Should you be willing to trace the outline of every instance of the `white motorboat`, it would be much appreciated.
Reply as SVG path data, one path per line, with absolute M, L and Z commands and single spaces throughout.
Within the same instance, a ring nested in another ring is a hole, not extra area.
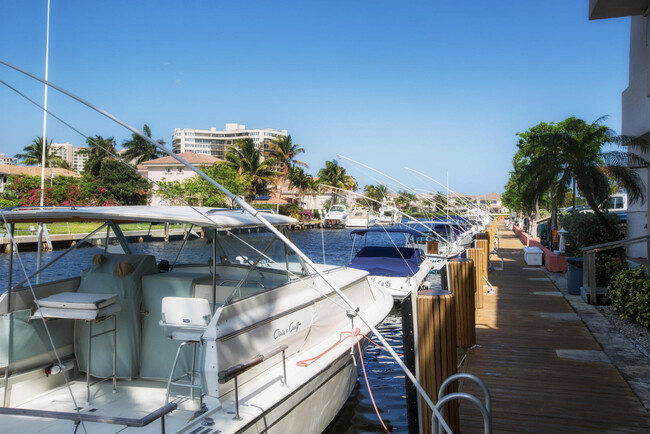
M 346 222 L 346 227 L 359 228 L 367 228 L 376 225 L 376 216 L 372 212 L 367 209 L 359 208 L 355 208 L 350 214 Z
M 310 433 L 324 430 L 342 407 L 356 383 L 358 349 L 350 356 L 350 342 L 330 348 L 355 326 L 365 335 L 371 330 L 359 320 L 351 322 L 340 299 L 328 283 L 270 232 L 261 232 L 257 218 L 240 210 L 179 207 L 141 207 L 24 208 L 1 211 L 12 232 L 14 224 L 62 221 L 101 222 L 101 227 L 87 237 L 93 248 L 78 248 L 86 243 L 80 241 L 41 269 L 41 284 L 9 274 L 9 290 L 0 296 L 0 349 L 2 406 L 2 432 L 41 433 L 74 432 L 81 420 L 86 432 L 136 432 L 161 432 L 190 433 Z M 135 253 L 120 225 L 133 222 L 182 224 L 201 228 L 206 237 L 204 256 L 191 256 L 191 263 L 175 263 L 183 253 L 161 251 L 159 256 Z M 351 268 L 321 265 L 320 271 L 360 308 L 359 314 L 375 325 L 381 323 L 388 313 L 394 300 L 381 286 L 368 284 L 368 272 Z M 278 228 L 295 222 L 290 217 L 266 214 L 265 219 Z M 51 270 L 63 267 L 63 276 Z M 98 384 L 90 384 L 101 379 L 114 380 Z M 101 249 L 95 243 L 103 239 Z
M 327 228 L 340 228 L 345 227 L 350 214 L 348 208 L 343 204 L 334 204 L 329 210 L 326 214 L 323 220 L 323 226 Z
M 401 300 L 410 293 L 417 290 L 426 285 L 425 280 L 428 274 L 432 270 L 433 264 L 432 260 L 425 255 L 422 249 L 416 247 L 398 246 L 396 240 L 390 235 L 406 235 L 405 239 L 400 244 L 405 244 L 407 236 L 419 236 L 418 232 L 411 229 L 378 227 L 365 229 L 354 229 L 350 235 L 354 237 L 353 248 L 360 247 L 349 263 L 348 267 L 364 270 L 369 273 L 368 280 L 373 288 L 384 288 L 388 290 L 395 300 Z M 356 240 L 367 236 L 369 234 L 382 234 L 390 239 L 390 242 L 374 243 L 367 242 L 362 248 L 360 240 L 357 246 Z
M 380 225 L 392 225 L 400 223 L 401 219 L 401 216 L 397 209 L 396 205 L 394 201 L 384 201 L 381 205 L 378 217 L 376 223 Z

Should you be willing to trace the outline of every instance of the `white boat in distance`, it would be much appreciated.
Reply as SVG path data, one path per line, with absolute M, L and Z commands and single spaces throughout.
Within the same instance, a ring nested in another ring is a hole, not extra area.
M 401 222 L 401 216 L 394 201 L 384 201 L 381 205 L 378 218 L 377 216 L 376 224 L 381 225 L 392 225 L 397 224 Z
M 326 214 L 323 220 L 323 226 L 327 228 L 341 228 L 345 227 L 350 214 L 350 213 L 346 205 L 342 204 L 334 204 L 329 210 Z
M 367 228 L 376 225 L 376 216 L 370 211 L 366 209 L 359 208 L 355 208 L 349 215 L 346 222 L 346 227 L 359 228 Z
M 270 232 L 261 232 L 258 219 L 235 208 L 135 207 L 79 207 L 1 210 L 8 224 L 71 221 L 104 223 L 92 236 L 105 241 L 103 247 L 79 249 L 80 241 L 51 264 L 82 271 L 75 276 L 62 278 L 46 264 L 40 285 L 24 281 L 15 285 L 9 273 L 9 290 L 0 296 L 2 343 L 0 350 L 4 380 L 0 382 L 5 404 L 0 410 L 3 432 L 38 433 L 72 432 L 80 418 L 87 432 L 161 432 L 160 421 L 169 433 L 316 433 L 324 430 L 341 409 L 356 383 L 357 369 L 350 354 L 350 342 L 327 351 L 352 327 L 338 296 L 326 282 Z M 174 263 L 183 252 L 160 252 L 160 257 L 134 253 L 120 225 L 133 222 L 182 224 L 201 228 L 205 234 L 205 256 L 191 258 L 191 263 Z M 366 271 L 321 264 L 320 269 L 360 307 L 360 313 L 374 325 L 381 323 L 388 313 L 394 300 L 381 286 L 369 285 Z M 277 228 L 296 222 L 290 217 L 269 214 L 264 217 Z M 116 383 L 87 384 L 86 371 L 90 380 L 117 377 Z M 175 379 L 186 372 L 191 387 Z M 360 333 L 369 334 L 369 328 L 356 320 Z M 242 227 L 249 235 L 226 235 Z M 72 258 L 71 252 L 87 253 L 86 259 Z M 56 358 L 45 331 L 46 327 L 54 343 Z M 240 236 L 250 244 L 235 246 Z M 360 357 L 355 344 L 354 357 Z M 196 353 L 190 349 L 196 341 Z
M 425 280 L 428 274 L 432 270 L 433 264 L 431 259 L 427 257 L 422 249 L 411 247 L 401 247 L 394 244 L 387 246 L 383 242 L 382 245 L 371 244 L 360 248 L 347 266 L 369 272 L 368 280 L 373 288 L 386 288 L 395 300 L 401 300 L 413 291 L 417 290 L 426 285 Z M 368 234 L 384 234 L 387 238 L 394 234 L 402 234 L 408 237 L 418 236 L 419 232 L 405 228 L 394 228 L 377 227 L 364 229 L 356 229 L 351 232 L 353 239 L 353 250 L 355 247 L 357 238 L 362 238 Z M 408 240 L 404 239 L 403 244 Z

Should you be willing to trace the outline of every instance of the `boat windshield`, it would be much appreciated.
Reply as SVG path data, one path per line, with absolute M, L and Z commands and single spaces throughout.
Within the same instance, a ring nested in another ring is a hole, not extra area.
M 334 205 L 330 210 L 330 211 L 337 212 L 342 212 L 346 211 L 346 210 L 345 206 L 341 205 Z

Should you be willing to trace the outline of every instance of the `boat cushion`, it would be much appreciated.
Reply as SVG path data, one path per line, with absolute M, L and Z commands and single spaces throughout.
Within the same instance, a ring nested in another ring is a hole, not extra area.
M 378 276 L 397 277 L 405 277 L 414 275 L 418 270 L 422 261 L 423 251 L 418 248 L 397 247 L 389 246 L 369 246 L 361 249 L 351 261 L 349 267 L 360 269 L 368 271 L 370 275 Z
M 148 255 L 124 254 L 115 254 L 107 253 L 105 262 L 92 265 L 82 272 L 78 293 L 109 294 L 117 295 L 116 303 L 121 306 L 121 310 L 117 315 L 117 376 L 123 378 L 133 378 L 139 376 L 141 345 L 140 307 L 142 300 L 142 275 L 157 274 L 157 267 L 154 256 Z M 91 375 L 102 378 L 110 377 L 112 373 L 113 337 L 111 332 L 92 339 Z M 75 353 L 80 369 L 85 372 L 86 364 L 88 323 L 80 319 L 76 324 Z M 109 320 L 96 323 L 92 327 L 93 334 L 98 334 L 112 328 L 114 322 Z M 122 277 L 115 273 L 122 262 L 134 268 L 132 272 Z

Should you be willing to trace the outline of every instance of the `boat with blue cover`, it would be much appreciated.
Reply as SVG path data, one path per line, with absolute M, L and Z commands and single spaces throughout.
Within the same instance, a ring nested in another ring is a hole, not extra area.
M 353 251 L 357 244 L 356 242 L 359 238 L 359 248 L 347 267 L 364 270 L 369 273 L 368 280 L 371 286 L 385 288 L 397 300 L 401 300 L 413 291 L 417 290 L 426 285 L 425 281 L 426 277 L 433 267 L 433 262 L 420 247 L 411 247 L 407 245 L 409 239 L 422 234 L 414 229 L 402 228 L 373 227 L 364 229 L 357 229 L 350 232 L 353 239 Z M 368 234 L 385 235 L 379 239 L 373 236 L 373 244 L 360 246 L 364 241 L 368 244 Z M 398 239 L 403 235 L 402 240 Z

